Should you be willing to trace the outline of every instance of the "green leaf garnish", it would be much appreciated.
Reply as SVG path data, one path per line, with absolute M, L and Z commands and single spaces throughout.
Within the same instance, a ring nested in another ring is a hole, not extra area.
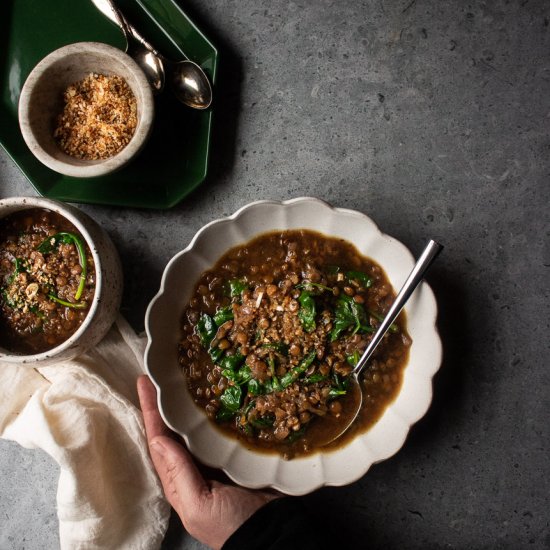
M 201 343 L 203 347 L 208 349 L 217 332 L 217 328 L 215 323 L 211 316 L 205 313 L 202 313 L 196 326 L 196 332 L 200 339 Z
M 355 367 L 359 361 L 361 356 L 360 352 L 356 349 L 352 354 L 346 356 L 346 360 L 350 366 Z
M 367 275 L 366 273 L 358 271 L 347 271 L 345 275 L 350 280 L 354 280 L 360 283 L 365 289 L 371 287 L 373 283 L 372 278 Z
M 316 327 L 315 319 L 316 313 L 316 307 L 315 302 L 313 298 L 309 292 L 304 290 L 301 293 L 298 300 L 300 304 L 300 308 L 298 314 L 298 316 L 306 332 L 310 333 L 314 331 Z
M 333 399 L 340 397 L 346 394 L 346 390 L 343 390 L 335 388 L 331 388 L 328 395 L 328 399 L 332 400 Z
M 236 412 L 228 409 L 222 406 L 217 412 L 216 415 L 216 421 L 219 422 L 227 422 L 233 419 L 236 414 Z
M 17 276 L 18 275 L 23 272 L 27 270 L 25 265 L 26 261 L 20 258 L 15 258 L 14 261 L 14 271 L 10 276 L 7 281 L 8 286 L 12 284 L 15 280 Z
M 283 389 L 287 387 L 297 380 L 300 375 L 305 372 L 308 368 L 313 362 L 316 356 L 316 351 L 311 351 L 300 363 L 299 365 L 295 367 L 290 370 L 281 378 L 280 382 Z
M 74 244 L 77 250 L 81 271 L 79 285 L 74 297 L 78 301 L 81 297 L 85 287 L 87 274 L 87 262 L 84 242 L 82 240 L 78 235 L 68 232 L 60 232 L 52 236 L 48 237 L 37 247 L 37 251 L 43 254 L 47 254 L 52 252 L 57 248 L 60 243 L 69 244 Z
M 314 373 L 314 374 L 301 380 L 302 385 L 308 385 L 317 383 L 328 379 L 328 377 L 327 376 L 320 373 Z
M 353 334 L 359 331 L 364 332 L 373 332 L 374 330 L 368 323 L 367 315 L 363 306 L 354 301 L 352 298 L 342 293 L 338 298 L 336 306 L 334 322 L 329 341 L 333 342 L 339 338 L 342 332 L 353 327 Z
M 237 279 L 233 279 L 228 282 L 229 290 L 229 295 L 232 297 L 237 297 L 241 295 L 244 291 L 248 289 L 248 284 L 243 280 Z
M 249 394 L 255 396 L 262 395 L 264 392 L 264 388 L 262 384 L 257 380 L 253 378 L 252 378 L 248 381 L 247 388 Z
M 271 427 L 273 426 L 275 419 L 273 415 L 269 414 L 261 417 L 256 417 L 248 418 L 248 422 L 254 427 L 259 429 Z
M 211 344 L 215 337 L 218 328 L 211 316 L 205 313 L 201 313 L 199 320 L 195 327 L 196 334 L 198 335 L 202 346 L 207 350 L 211 357 L 213 362 L 216 363 L 224 356 L 224 351 L 217 347 L 212 347 Z
M 233 382 L 236 385 L 240 386 L 249 382 L 252 378 L 252 373 L 249 367 L 245 365 L 241 369 L 237 370 L 226 369 L 222 369 L 222 375 Z
M 229 320 L 232 320 L 234 317 L 232 306 L 228 305 L 217 310 L 213 318 L 215 324 L 219 327 Z
M 14 264 L 14 269 L 13 273 L 9 276 L 6 282 L 6 287 L 2 287 L 1 292 L 2 297 L 7 306 L 11 308 L 17 308 L 17 304 L 10 298 L 8 292 L 6 288 L 13 284 L 18 275 L 26 270 L 25 260 L 19 258 L 15 258 L 13 262 Z
M 222 369 L 235 371 L 245 360 L 245 356 L 239 353 L 235 353 L 234 355 L 226 355 L 220 362 L 220 366 Z
M 333 376 L 333 381 L 328 396 L 330 400 L 346 395 L 349 383 L 349 378 L 341 378 L 336 372 Z
M 88 306 L 86 302 L 78 302 L 74 303 L 61 299 L 54 294 L 52 293 L 48 293 L 47 296 L 53 301 L 62 305 L 66 307 L 77 309 L 84 309 Z
M 271 390 L 276 392 L 277 391 L 281 391 L 281 385 L 278 378 L 275 373 L 275 361 L 274 359 L 271 355 L 267 360 L 268 364 L 270 368 L 271 380 Z
M 302 426 L 299 430 L 291 432 L 287 438 L 284 440 L 288 443 L 293 443 L 301 438 L 305 433 L 307 426 Z
M 242 392 L 241 387 L 236 385 L 234 386 L 230 386 L 224 390 L 220 398 L 223 408 L 234 413 L 236 413 L 239 409 L 242 396 Z
M 370 310 L 369 309 L 368 313 L 379 321 L 382 322 L 384 318 L 384 316 Z M 394 323 L 392 323 L 389 328 L 389 332 L 394 333 L 398 333 L 399 331 L 399 326 Z

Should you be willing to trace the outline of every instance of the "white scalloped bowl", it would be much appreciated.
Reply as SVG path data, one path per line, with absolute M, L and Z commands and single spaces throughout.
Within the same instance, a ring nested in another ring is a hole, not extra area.
M 411 426 L 426 413 L 432 398 L 432 378 L 440 366 L 442 354 L 441 342 L 435 326 L 437 307 L 433 292 L 426 283 L 422 283 L 406 306 L 409 333 L 413 341 L 400 392 L 375 425 L 342 448 L 285 461 L 279 455 L 257 453 L 217 430 L 193 401 L 178 362 L 178 343 L 180 336 L 180 319 L 200 274 L 212 266 L 229 249 L 268 231 L 291 229 L 309 229 L 352 242 L 362 254 L 371 258 L 382 266 L 395 290 L 399 290 L 414 264 L 413 257 L 403 244 L 381 232 L 371 219 L 356 211 L 334 208 L 319 200 L 311 198 L 301 198 L 283 202 L 257 201 L 242 208 L 230 217 L 213 221 L 200 229 L 186 249 L 173 256 L 164 271 L 160 290 L 149 305 L 145 320 L 148 341 L 145 357 L 146 368 L 157 389 L 159 409 L 167 425 L 182 436 L 191 452 L 203 463 L 221 469 L 236 483 L 253 488 L 270 487 L 291 495 L 302 495 L 326 485 L 338 486 L 348 484 L 362 477 L 372 464 L 389 458 L 401 448 Z

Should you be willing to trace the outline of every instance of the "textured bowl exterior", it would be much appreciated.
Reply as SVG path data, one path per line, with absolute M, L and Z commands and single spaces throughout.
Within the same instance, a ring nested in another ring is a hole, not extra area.
M 24 139 L 33 154 L 44 164 L 53 170 L 62 174 L 75 177 L 92 177 L 104 175 L 119 169 L 131 160 L 143 147 L 150 133 L 154 116 L 154 105 L 152 92 L 143 72 L 130 56 L 116 48 L 103 43 L 91 42 L 81 42 L 65 46 L 51 53 L 38 63 L 28 76 L 22 89 L 18 106 L 19 124 Z M 53 136 L 55 125 L 54 116 L 63 110 L 63 93 L 69 85 L 83 79 L 92 72 L 107 75 L 118 75 L 125 79 L 135 95 L 138 109 L 138 122 L 134 135 L 126 147 L 112 157 L 100 160 L 83 160 L 67 155 L 60 149 Z
M 402 447 L 411 425 L 426 413 L 432 399 L 432 378 L 440 366 L 442 354 L 441 342 L 435 326 L 437 309 L 433 291 L 423 282 L 406 305 L 409 332 L 413 340 L 401 390 L 374 426 L 340 449 L 285 461 L 277 455 L 257 453 L 218 431 L 194 403 L 187 389 L 177 355 L 181 316 L 200 274 L 211 266 L 230 248 L 268 231 L 290 229 L 309 229 L 352 242 L 362 254 L 371 258 L 383 267 L 394 288 L 398 291 L 415 263 L 413 257 L 403 244 L 381 232 L 370 218 L 356 211 L 334 208 L 318 199 L 299 198 L 285 202 L 259 201 L 245 206 L 230 217 L 210 222 L 197 233 L 187 248 L 174 256 L 165 269 L 159 291 L 148 307 L 145 323 L 148 339 L 145 357 L 146 368 L 157 388 L 159 408 L 166 423 L 183 437 L 192 453 L 202 462 L 221 469 L 237 483 L 251 488 L 270 487 L 291 495 L 302 495 L 326 485 L 345 485 L 362 477 L 372 465 L 393 455 Z
M 96 272 L 96 290 L 89 313 L 77 331 L 67 340 L 51 350 L 39 354 L 31 355 L 15 354 L 0 347 L 0 361 L 28 365 L 32 367 L 56 364 L 63 360 L 71 359 L 93 347 L 106 335 L 114 321 L 120 307 L 123 285 L 123 273 L 117 250 L 109 237 L 101 227 L 86 214 L 73 206 L 49 199 L 34 197 L 16 197 L 0 199 L 0 219 L 14 212 L 34 208 L 43 208 L 56 212 L 71 222 L 84 238 L 93 256 Z

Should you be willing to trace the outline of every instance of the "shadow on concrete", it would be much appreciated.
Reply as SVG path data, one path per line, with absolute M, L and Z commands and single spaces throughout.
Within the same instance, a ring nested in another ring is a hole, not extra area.
M 217 49 L 219 54 L 218 74 L 212 107 L 214 111 L 209 168 L 205 182 L 196 189 L 182 201 L 188 205 L 193 203 L 197 198 L 203 196 L 210 185 L 218 183 L 223 180 L 227 180 L 233 169 L 236 153 L 236 140 L 241 109 L 241 84 L 243 77 L 243 65 L 241 57 L 222 30 L 222 26 L 208 18 L 204 13 L 201 3 L 177 0 L 180 6 L 190 18 L 204 33 Z M 181 207 L 182 202 L 175 209 Z

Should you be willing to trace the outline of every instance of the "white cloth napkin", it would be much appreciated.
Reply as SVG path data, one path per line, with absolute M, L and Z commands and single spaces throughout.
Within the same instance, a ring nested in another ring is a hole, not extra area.
M 71 361 L 36 369 L 0 362 L 0 437 L 15 441 L 27 448 L 41 448 L 60 465 L 57 505 L 61 548 L 85 550 L 115 549 L 152 550 L 160 546 L 168 524 L 169 508 L 149 457 L 141 414 L 137 405 L 136 379 L 143 371 L 144 339 L 138 337 L 123 318 L 119 317 L 107 336 L 96 348 Z

